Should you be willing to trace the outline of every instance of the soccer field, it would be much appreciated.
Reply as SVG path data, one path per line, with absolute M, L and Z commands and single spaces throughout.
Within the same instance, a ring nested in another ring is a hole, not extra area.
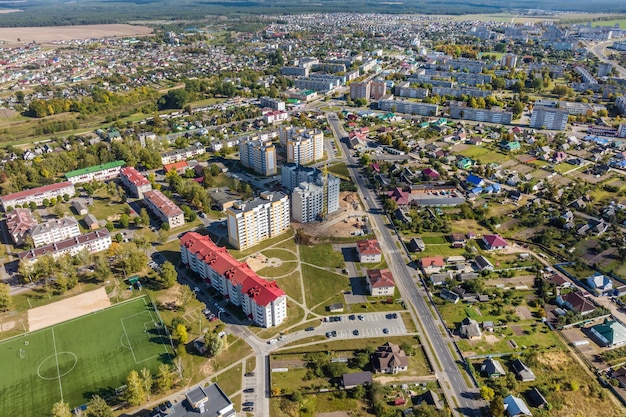
M 169 339 L 148 297 L 140 297 L 79 318 L 62 323 L 0 343 L 0 417 L 17 416 L 48 416 L 53 404 L 61 399 L 69 403 L 72 408 L 86 403 L 94 393 L 106 397 L 123 384 L 130 370 L 140 370 L 145 367 L 155 374 L 160 363 L 170 363 L 172 351 Z

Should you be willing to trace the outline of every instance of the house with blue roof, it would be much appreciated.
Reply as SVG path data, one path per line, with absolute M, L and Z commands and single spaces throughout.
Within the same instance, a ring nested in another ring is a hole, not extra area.
M 518 397 L 512 396 L 514 395 L 510 395 L 503 399 L 504 404 L 504 408 L 506 412 L 509 417 L 533 416 L 524 400 Z
M 485 185 L 485 183 L 483 179 L 475 175 L 471 174 L 467 177 L 466 181 L 468 185 L 476 187 L 481 187 Z
M 499 193 L 501 190 L 501 185 L 497 183 L 493 183 L 484 188 L 484 192 L 488 194 L 497 193 Z
M 589 287 L 598 291 L 603 295 L 607 295 L 608 293 L 612 292 L 613 288 L 613 282 L 606 276 L 595 271 L 594 274 L 587 278 L 587 283 Z

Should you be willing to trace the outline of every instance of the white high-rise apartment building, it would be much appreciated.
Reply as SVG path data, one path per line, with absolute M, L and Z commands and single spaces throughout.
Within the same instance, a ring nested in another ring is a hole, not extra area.
M 324 190 L 322 186 L 319 186 L 313 183 L 302 183 L 294 189 L 291 196 L 292 212 L 292 217 L 294 221 L 301 223 L 311 222 L 319 219 L 324 210 Z
M 330 175 L 324 175 L 321 171 L 315 168 L 305 167 L 294 164 L 285 164 L 281 170 L 281 185 L 292 193 L 291 198 L 291 209 L 292 217 L 295 221 L 303 223 L 317 220 L 320 214 L 327 215 L 336 212 L 339 208 L 340 186 L 340 178 Z M 321 203 L 317 200 L 321 199 Z M 324 185 L 324 178 L 326 182 Z
M 280 144 L 287 149 L 287 163 L 306 164 L 323 159 L 324 153 L 323 144 L 324 140 L 324 136 L 322 131 L 315 129 L 309 129 L 289 127 L 280 130 Z
M 287 231 L 290 225 L 290 220 L 289 199 L 287 195 L 281 192 L 262 192 L 260 197 L 248 202 L 237 201 L 234 205 L 226 210 L 228 227 L 228 233 L 229 243 L 237 249 L 241 250 L 254 246 L 264 240 L 270 238 L 277 236 Z

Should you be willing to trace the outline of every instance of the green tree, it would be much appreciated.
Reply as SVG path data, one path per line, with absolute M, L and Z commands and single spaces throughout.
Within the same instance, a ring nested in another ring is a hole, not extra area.
M 125 214 L 121 214 L 119 220 L 120 226 L 123 228 L 128 228 L 130 223 L 130 218 L 127 214 L 123 213 Z
M 194 296 L 194 293 L 188 285 L 181 285 L 180 288 L 180 292 L 178 298 L 178 304 L 184 309 L 188 304 Z
M 94 395 L 88 405 L 86 412 L 86 417 L 114 417 L 113 411 L 111 409 L 104 399 L 98 395 Z
M 491 413 L 493 417 L 504 417 L 505 415 L 504 405 L 502 397 L 496 396 L 489 402 L 489 406 Z
M 489 402 L 490 401 L 494 399 L 495 393 L 493 389 L 486 385 L 482 385 L 480 388 L 480 394 L 481 396 L 484 400 Z
M 174 330 L 174 333 L 175 337 L 179 340 L 180 344 L 184 345 L 184 344 L 188 343 L 188 333 L 185 325 L 181 323 L 179 323 Z
M 147 395 L 149 401 L 152 392 L 153 382 L 154 384 L 153 377 L 150 370 L 146 368 L 143 368 L 140 373 L 141 378 L 143 385 L 144 390 Z
M 95 260 L 94 275 L 99 281 L 104 281 L 108 279 L 112 276 L 112 271 L 108 260 L 105 256 L 101 255 L 97 256 Z
M 12 309 L 13 305 L 12 298 L 10 294 L 10 285 L 5 283 L 0 283 L 0 311 L 7 311 Z
M 127 387 L 125 393 L 125 398 L 129 405 L 133 406 L 137 406 L 143 403 L 146 399 L 146 393 L 144 387 L 143 382 L 139 374 L 136 370 L 131 370 L 126 379 L 126 383 Z
M 165 288 L 170 288 L 176 284 L 177 278 L 177 272 L 174 266 L 171 262 L 167 261 L 162 265 L 159 278 L 162 284 Z
M 224 343 L 223 338 L 216 333 L 212 332 L 207 332 L 205 335 L 205 347 L 206 345 L 208 356 L 213 357 L 219 355 L 224 348 Z
M 73 415 L 70 409 L 69 404 L 61 401 L 59 402 L 58 402 L 53 405 L 51 413 L 52 417 L 73 417 Z
M 145 208 L 141 208 L 139 215 L 140 213 L 141 224 L 144 226 L 148 226 L 150 223 L 150 218 L 148 213 L 146 209 Z
M 173 385 L 174 381 L 172 372 L 170 367 L 166 364 L 162 364 L 159 366 L 159 370 L 156 377 L 156 387 L 159 393 L 163 393 L 169 391 Z

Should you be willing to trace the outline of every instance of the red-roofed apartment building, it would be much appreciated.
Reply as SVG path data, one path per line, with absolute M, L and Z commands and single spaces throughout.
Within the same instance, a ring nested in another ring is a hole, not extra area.
M 73 183 L 69 181 L 58 183 L 43 186 L 6 195 L 0 198 L 4 210 L 7 211 L 8 207 L 15 207 L 34 202 L 39 206 L 43 205 L 43 201 L 65 195 L 74 196 L 76 191 Z
M 127 189 L 132 193 L 132 195 L 138 198 L 143 198 L 143 193 L 151 190 L 152 188 L 150 181 L 140 173 L 133 167 L 126 167 L 122 168 L 120 173 L 122 182 Z
M 180 239 L 181 260 L 187 267 L 200 275 L 208 285 L 216 289 L 231 303 L 240 307 L 250 320 L 262 327 L 278 326 L 286 319 L 287 313 L 286 293 L 273 281 L 267 281 L 258 276 L 246 263 L 242 263 L 233 258 L 224 247 L 219 247 L 207 236 L 203 236 L 194 232 L 188 232 Z
M 382 251 L 379 244 L 377 240 L 373 239 L 358 241 L 356 246 L 359 259 L 360 263 L 377 263 L 381 262 Z
M 185 224 L 183 211 L 173 202 L 168 198 L 159 190 L 151 190 L 144 193 L 144 202 L 147 206 L 161 221 L 169 223 L 170 229 Z
M 369 291 L 372 296 L 393 296 L 395 289 L 395 282 L 392 274 L 389 269 L 375 269 L 366 271 L 366 280 Z

